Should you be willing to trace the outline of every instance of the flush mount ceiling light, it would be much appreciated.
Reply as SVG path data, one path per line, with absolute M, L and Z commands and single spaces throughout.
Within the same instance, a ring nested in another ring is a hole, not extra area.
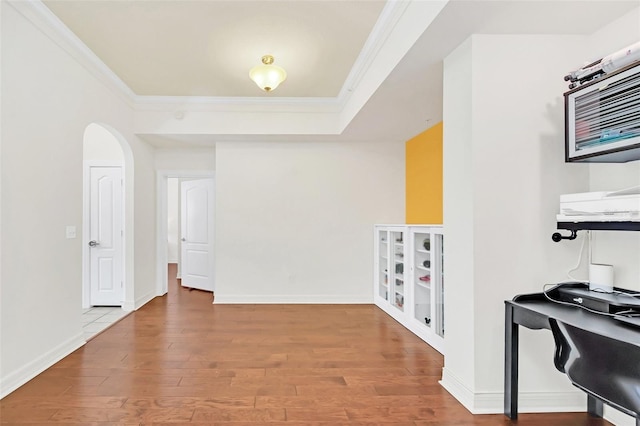
M 262 56 L 262 65 L 257 65 L 250 70 L 249 77 L 264 91 L 269 92 L 277 88 L 279 84 L 285 80 L 287 75 L 284 69 L 273 64 L 274 60 L 273 56 L 269 55 Z

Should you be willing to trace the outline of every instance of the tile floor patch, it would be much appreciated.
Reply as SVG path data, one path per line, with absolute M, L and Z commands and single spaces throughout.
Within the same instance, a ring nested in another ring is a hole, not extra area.
M 88 340 L 114 323 L 128 314 L 129 313 L 118 307 L 92 307 L 87 309 L 83 309 L 82 320 L 84 336 L 85 340 Z

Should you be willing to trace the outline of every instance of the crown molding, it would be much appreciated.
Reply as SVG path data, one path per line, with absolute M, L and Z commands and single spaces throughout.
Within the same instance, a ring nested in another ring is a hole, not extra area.
M 344 105 L 353 92 L 359 85 L 363 77 L 369 70 L 380 51 L 400 20 L 409 5 L 410 1 L 393 1 L 389 0 L 386 3 L 377 21 L 368 37 L 349 74 L 338 96 L 341 101 L 340 103 Z
M 84 67 L 95 77 L 132 107 L 136 94 L 80 40 L 72 31 L 39 0 L 6 0 L 9 4 L 44 34 L 71 56 L 75 60 Z
M 193 111 L 207 111 L 214 112 L 219 111 L 240 112 L 244 111 L 249 112 L 332 112 L 339 113 L 342 104 L 335 98 L 305 97 L 307 98 L 281 97 L 265 99 L 258 97 L 230 97 L 164 96 L 136 96 L 135 101 L 135 111 L 170 111 L 178 109 Z
M 125 101 L 128 105 L 138 111 L 167 109 L 175 111 L 176 107 L 191 110 L 226 111 L 269 112 L 334 112 L 338 115 L 364 76 L 368 73 L 377 55 L 396 26 L 411 1 L 388 1 L 384 8 L 337 97 L 296 98 L 228 97 L 158 96 L 139 96 L 125 83 L 90 49 L 40 0 L 7 0 L 13 7 L 99 80 Z

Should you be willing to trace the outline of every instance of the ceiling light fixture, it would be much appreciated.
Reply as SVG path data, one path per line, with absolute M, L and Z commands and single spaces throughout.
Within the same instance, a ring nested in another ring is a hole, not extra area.
M 262 65 L 257 65 L 250 70 L 249 77 L 264 91 L 269 92 L 277 88 L 279 84 L 285 80 L 287 75 L 284 69 L 273 64 L 274 60 L 273 56 L 269 55 L 262 56 Z

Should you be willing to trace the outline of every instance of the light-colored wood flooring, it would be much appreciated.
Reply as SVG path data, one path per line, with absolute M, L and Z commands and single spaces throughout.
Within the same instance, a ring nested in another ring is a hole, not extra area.
M 3 424 L 80 424 L 89 425 L 188 424 L 241 426 L 262 424 L 319 426 L 360 425 L 530 425 L 561 426 L 610 424 L 583 413 L 543 414 L 522 414 L 518 422 L 514 424 L 502 415 L 472 416 L 438 384 L 444 358 L 373 305 L 211 305 L 211 294 L 182 288 L 173 279 L 168 295 L 154 300 L 122 320 L 0 402 L 0 419 Z

